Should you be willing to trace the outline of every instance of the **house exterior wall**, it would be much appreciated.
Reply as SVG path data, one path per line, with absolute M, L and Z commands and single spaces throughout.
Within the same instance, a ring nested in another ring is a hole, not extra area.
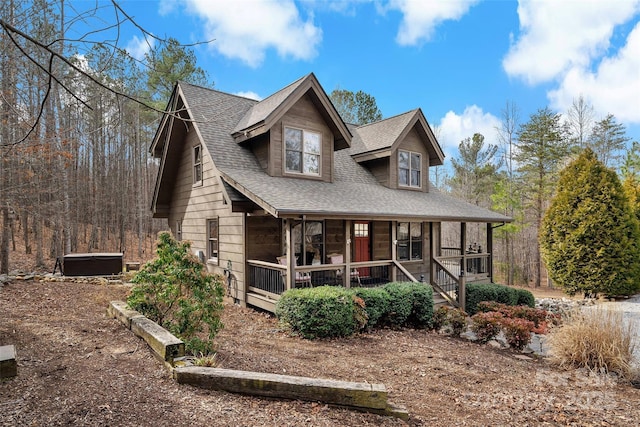
M 410 130 L 402 141 L 392 153 L 390 159 L 390 187 L 404 190 L 429 192 L 429 163 L 427 150 L 424 142 L 414 127 Z M 415 152 L 421 154 L 422 163 L 421 180 L 421 189 L 414 189 L 398 186 L 398 150 L 406 150 Z
M 268 173 L 272 176 L 288 176 L 307 179 L 317 179 L 329 182 L 333 181 L 333 156 L 334 138 L 332 132 L 311 100 L 308 95 L 305 95 L 292 106 L 285 114 L 271 129 L 269 133 L 270 135 L 269 154 L 270 159 Z M 284 157 L 283 134 L 285 126 L 316 132 L 322 134 L 321 167 L 321 174 L 319 177 L 294 173 L 286 173 L 284 165 Z
M 281 247 L 282 237 L 282 220 L 268 215 L 263 215 L 259 216 L 247 216 L 246 221 L 247 237 L 246 235 L 247 255 L 247 260 L 257 260 L 274 263 L 277 262 L 276 257 L 283 255 Z
M 218 218 L 218 249 L 219 253 L 217 265 L 207 260 L 207 269 L 212 273 L 223 274 L 223 269 L 227 267 L 227 263 L 231 261 L 232 271 L 237 280 L 239 299 L 244 300 L 244 231 L 245 218 L 243 213 L 232 213 L 230 204 L 225 203 L 222 186 L 216 174 L 212 160 L 205 145 L 202 143 L 203 157 L 202 155 L 203 175 L 202 185 L 193 186 L 193 166 L 192 151 L 194 146 L 200 143 L 197 133 L 191 128 L 184 141 L 180 162 L 173 189 L 169 219 L 169 225 L 174 235 L 176 234 L 176 221 L 182 220 L 182 240 L 190 240 L 193 252 L 202 251 L 206 258 L 208 241 L 207 230 L 207 220 Z
M 417 280 L 420 280 L 420 276 L 424 274 L 424 279 L 427 283 L 429 281 L 429 277 L 431 254 L 430 231 L 430 222 L 423 222 L 422 225 L 422 260 L 408 261 L 403 261 L 402 264 Z

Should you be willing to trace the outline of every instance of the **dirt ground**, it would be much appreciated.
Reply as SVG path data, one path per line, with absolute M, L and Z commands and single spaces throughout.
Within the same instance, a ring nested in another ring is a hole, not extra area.
M 382 330 L 345 339 L 310 341 L 288 336 L 271 316 L 227 303 L 224 314 L 225 328 L 217 338 L 221 367 L 385 384 L 391 402 L 405 406 L 410 414 L 408 424 L 398 419 L 358 412 L 311 402 L 273 400 L 202 390 L 174 382 L 167 371 L 141 340 L 105 314 L 108 301 L 125 299 L 128 286 L 49 282 L 16 281 L 0 288 L 0 345 L 15 344 L 18 356 L 18 377 L 0 382 L 0 426 L 107 426 L 173 426 L 196 425 L 245 426 L 397 426 L 401 425 L 422 426 L 552 425 L 621 426 L 636 425 L 640 417 L 640 390 L 617 383 L 612 378 L 579 371 L 563 371 L 550 366 L 544 359 L 518 360 L 514 352 L 494 349 L 427 331 L 403 330 Z

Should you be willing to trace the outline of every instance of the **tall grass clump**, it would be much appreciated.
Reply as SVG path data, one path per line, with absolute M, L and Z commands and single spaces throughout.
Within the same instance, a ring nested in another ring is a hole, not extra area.
M 597 372 L 616 373 L 622 377 L 631 379 L 634 375 L 633 356 L 635 344 L 635 322 L 628 319 L 624 319 L 621 311 L 597 308 L 570 313 L 560 326 L 552 330 L 547 341 L 550 346 L 550 355 L 561 367 L 571 367 L 586 368 Z

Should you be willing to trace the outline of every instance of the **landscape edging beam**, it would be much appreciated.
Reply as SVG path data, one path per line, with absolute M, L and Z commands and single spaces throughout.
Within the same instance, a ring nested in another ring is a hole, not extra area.
M 120 301 L 111 301 L 107 308 L 107 313 L 110 317 L 114 318 L 124 324 L 128 328 L 126 329 L 131 329 L 131 320 L 136 317 L 144 317 L 142 314 L 136 311 L 129 308 L 126 302 Z
M 251 395 L 322 402 L 364 410 L 372 409 L 378 412 L 385 412 L 389 406 L 387 402 L 387 392 L 384 384 L 377 384 L 361 383 L 302 377 L 215 368 L 189 366 L 174 368 L 174 377 L 178 383 L 188 384 L 204 388 Z
M 143 316 L 136 316 L 131 319 L 131 331 L 136 335 L 145 340 L 155 353 L 162 361 L 172 363 L 174 359 L 185 355 L 185 347 L 184 342 L 179 339 L 153 321 Z

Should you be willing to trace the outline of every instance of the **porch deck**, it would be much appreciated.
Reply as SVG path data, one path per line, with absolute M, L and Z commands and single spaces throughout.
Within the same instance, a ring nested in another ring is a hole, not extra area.
M 332 264 L 321 264 L 306 266 L 296 266 L 291 274 L 295 278 L 291 286 L 287 287 L 287 266 L 259 260 L 251 260 L 247 261 L 248 275 L 247 303 L 275 313 L 275 305 L 281 294 L 291 288 L 313 287 L 326 285 L 352 287 L 377 287 L 393 281 L 429 282 L 434 290 L 434 305 L 449 304 L 456 306 L 464 305 L 464 301 L 460 301 L 460 289 L 464 289 L 466 283 L 491 281 L 487 267 L 490 263 L 490 253 L 456 254 L 451 251 L 448 255 L 432 259 L 431 277 L 415 277 L 398 261 L 386 260 Z M 341 273 L 348 270 L 357 274 L 345 275 Z

